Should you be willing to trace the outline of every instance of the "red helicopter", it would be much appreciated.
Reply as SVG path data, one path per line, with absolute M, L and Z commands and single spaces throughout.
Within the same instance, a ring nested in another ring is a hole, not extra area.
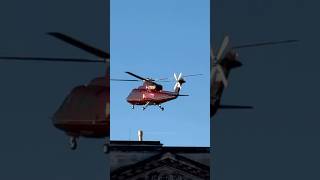
M 106 67 L 105 76 L 93 79 L 88 85 L 83 85 L 73 88 L 69 95 L 67 96 L 62 104 L 54 114 L 52 120 L 54 126 L 59 129 L 65 132 L 70 138 L 69 144 L 71 149 L 73 150 L 77 148 L 77 139 L 81 136 L 91 138 L 105 138 L 106 140 L 103 147 L 104 152 L 108 152 L 108 145 L 110 138 L 110 114 L 109 108 L 110 96 L 109 73 L 110 55 L 106 52 L 88 45 L 69 36 L 61 33 L 53 32 L 47 34 L 83 50 L 100 58 L 102 58 L 97 60 L 87 59 L 61 58 L 31 57 L 0 57 L 0 59 L 7 60 L 37 61 L 64 62 L 93 63 L 105 63 Z
M 130 72 L 125 72 L 128 74 L 138 79 L 138 80 L 115 79 L 111 79 L 111 80 L 116 81 L 143 81 L 143 84 L 137 88 L 133 89 L 130 93 L 127 98 L 127 102 L 131 104 L 132 104 L 132 108 L 133 110 L 135 105 L 143 105 L 143 110 L 145 110 L 148 106 L 153 105 L 154 105 L 158 106 L 163 112 L 164 108 L 161 104 L 171 100 L 175 99 L 180 96 L 189 96 L 187 95 L 179 94 L 181 88 L 184 83 L 186 82 L 182 76 L 182 72 L 178 76 L 174 73 L 175 84 L 173 89 L 175 90 L 173 91 L 167 91 L 163 90 L 163 86 L 155 82 L 157 81 L 168 82 L 168 78 L 165 78 L 156 80 L 149 78 L 144 78 L 135 74 Z M 183 77 L 202 75 L 200 74 L 195 74 L 193 75 L 189 75 Z

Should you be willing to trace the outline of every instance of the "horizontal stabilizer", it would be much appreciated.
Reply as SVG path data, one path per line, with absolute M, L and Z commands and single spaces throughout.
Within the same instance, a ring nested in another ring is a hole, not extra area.
M 253 106 L 246 106 L 232 105 L 220 105 L 219 108 L 222 109 L 253 109 Z
M 188 96 L 190 95 L 181 94 L 176 95 L 179 96 Z
M 55 32 L 49 32 L 51 33 L 47 33 L 50 35 L 65 42 L 81 49 L 85 51 L 98 57 L 106 59 L 110 59 L 110 54 L 101 50 L 88 45 L 67 35 L 61 33 Z

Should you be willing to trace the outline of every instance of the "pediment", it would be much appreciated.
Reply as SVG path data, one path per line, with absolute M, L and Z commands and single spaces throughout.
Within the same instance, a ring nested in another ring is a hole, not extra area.
M 116 180 L 128 180 L 135 179 L 133 180 L 154 179 L 161 179 L 161 177 L 168 176 L 170 180 L 174 178 L 178 179 L 179 177 L 185 179 L 195 179 L 193 180 L 209 179 L 210 171 L 209 167 L 198 162 L 191 160 L 187 158 L 173 153 L 168 152 L 156 155 L 143 161 L 128 166 L 122 167 L 111 172 L 111 179 Z

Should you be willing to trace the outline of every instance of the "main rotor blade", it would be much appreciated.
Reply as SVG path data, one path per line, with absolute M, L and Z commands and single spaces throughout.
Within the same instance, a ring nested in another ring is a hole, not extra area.
M 133 81 L 136 82 L 141 80 L 136 80 L 122 79 L 109 79 L 112 81 L 127 81 L 131 82 Z
M 40 61 L 57 62 L 72 62 L 89 63 L 104 63 L 107 61 L 101 60 L 91 59 L 73 58 L 58 58 L 40 57 L 14 57 L 4 56 L 0 56 L 0 60 L 6 60 L 23 61 Z
M 169 80 L 160 79 L 162 80 L 157 79 L 153 81 L 158 82 L 173 82 Z
M 229 36 L 225 36 L 225 38 L 224 38 L 222 43 L 219 49 L 217 56 L 217 60 L 219 60 L 220 61 L 222 56 L 224 52 L 224 51 L 228 45 L 229 41 Z
M 125 72 L 128 74 L 141 80 L 146 81 L 153 82 L 147 79 L 137 75 L 130 72 Z
M 110 54 L 99 49 L 93 47 L 80 41 L 73 38 L 67 35 L 57 32 L 49 32 L 48 35 L 50 35 L 65 42 L 81 49 L 85 51 L 98 57 L 100 57 L 106 59 L 110 59 Z
M 219 108 L 222 109 L 252 109 L 255 107 L 251 106 L 247 106 L 235 105 L 219 105 Z
M 147 79 L 142 77 L 130 72 L 125 72 L 128 74 L 139 79 L 150 83 L 157 86 L 161 86 L 161 85 L 154 82 L 155 81 L 151 79 Z
M 187 77 L 196 76 L 200 76 L 204 74 L 191 74 L 189 75 L 185 75 L 182 77 Z
M 285 40 L 281 41 L 276 41 L 266 42 L 258 43 L 248 44 L 231 47 L 234 49 L 239 49 L 243 48 L 256 47 L 262 46 L 273 45 L 281 44 L 290 43 L 299 42 L 299 40 Z
M 175 81 L 179 78 L 177 76 L 174 72 L 174 76 L 176 76 L 175 78 L 163 78 L 157 79 L 154 81 L 161 82 L 168 82 Z M 188 77 L 196 76 L 200 76 L 204 74 L 191 74 L 189 75 L 183 75 L 183 78 Z

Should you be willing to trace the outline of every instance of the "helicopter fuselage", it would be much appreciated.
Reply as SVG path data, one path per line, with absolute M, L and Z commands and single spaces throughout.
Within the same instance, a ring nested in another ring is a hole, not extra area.
M 163 103 L 177 98 L 179 93 L 161 90 L 158 90 L 145 88 L 145 86 L 141 86 L 141 87 L 134 89 L 131 91 L 127 98 L 127 102 L 133 105 L 147 105 L 145 104 L 152 105 L 159 105 Z
M 107 87 L 105 78 L 97 78 L 92 80 L 90 84 L 86 86 L 85 85 L 81 86 L 75 87 L 67 97 L 59 108 L 54 115 L 53 119 L 53 123 L 55 127 L 66 132 L 69 136 L 76 137 L 82 136 L 84 137 L 101 138 L 110 137 L 109 104 L 109 87 Z

